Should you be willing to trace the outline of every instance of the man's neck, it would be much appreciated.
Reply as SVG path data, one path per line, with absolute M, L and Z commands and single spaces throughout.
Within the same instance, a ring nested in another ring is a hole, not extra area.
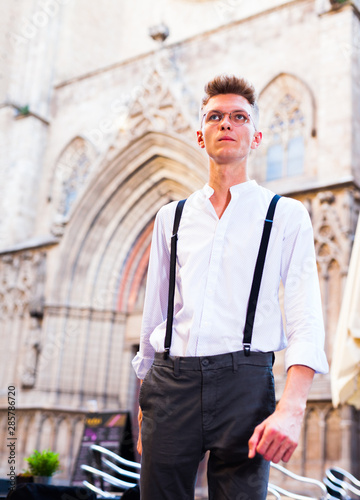
M 214 192 L 210 199 L 219 218 L 222 216 L 231 199 L 230 187 L 250 180 L 247 173 L 246 163 L 239 167 L 232 164 L 225 164 L 219 165 L 212 162 L 211 161 L 209 171 L 209 186 L 213 188 Z

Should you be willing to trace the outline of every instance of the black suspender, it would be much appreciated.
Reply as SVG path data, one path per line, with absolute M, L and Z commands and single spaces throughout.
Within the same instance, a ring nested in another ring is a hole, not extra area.
M 265 218 L 263 232 L 255 268 L 253 278 L 249 299 L 245 324 L 243 342 L 245 355 L 249 357 L 256 308 L 264 266 L 266 254 L 276 205 L 281 196 L 275 194 L 271 201 Z M 179 224 L 186 199 L 178 202 L 175 213 L 172 237 L 171 238 L 170 263 L 168 302 L 167 321 L 166 328 L 164 359 L 168 357 L 171 344 L 173 321 L 174 301 L 176 274 L 176 255 Z
M 256 308 L 258 299 L 261 281 L 264 267 L 265 259 L 271 231 L 276 204 L 280 198 L 280 195 L 275 195 L 272 199 L 269 206 L 264 223 L 263 232 L 258 254 L 254 272 L 252 285 L 250 293 L 245 324 L 243 342 L 245 356 L 249 356 Z
M 174 220 L 173 231 L 171 239 L 170 262 L 169 280 L 168 305 L 166 331 L 165 341 L 164 346 L 165 348 L 164 355 L 165 360 L 168 356 L 170 348 L 172 335 L 173 318 L 174 304 L 175 284 L 176 278 L 176 256 L 177 244 L 178 234 L 177 236 L 180 221 L 183 209 L 186 199 L 179 201 L 176 208 Z

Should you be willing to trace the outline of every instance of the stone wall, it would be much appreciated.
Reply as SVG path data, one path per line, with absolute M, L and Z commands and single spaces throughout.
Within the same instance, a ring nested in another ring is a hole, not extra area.
M 327 333 L 326 349 L 330 362 L 333 342 L 359 209 L 358 117 L 359 85 L 359 7 L 356 2 L 333 7 L 328 0 L 259 1 L 229 0 L 160 0 L 155 4 L 137 0 L 135 9 L 126 1 L 53 0 L 28 2 L 19 0 L 16 7 L 9 1 L 0 20 L 5 35 L 4 54 L 0 56 L 0 127 L 4 138 L 0 168 L 0 343 L 1 388 L 16 385 L 21 457 L 33 446 L 58 446 L 60 434 L 66 436 L 60 452 L 66 463 L 64 478 L 68 476 L 79 430 L 77 426 L 89 403 L 95 399 L 99 409 L 124 409 L 136 414 L 137 383 L 130 364 L 138 343 L 151 234 L 155 214 L 164 203 L 187 196 L 207 181 L 206 158 L 197 146 L 198 108 L 204 82 L 221 71 L 246 75 L 258 88 L 264 141 L 251 160 L 251 176 L 263 185 L 279 193 L 295 197 L 304 203 L 312 218 Z M 329 376 L 316 376 L 301 441 L 290 467 L 320 479 L 326 466 L 336 463 L 359 473 L 358 457 L 349 444 L 358 434 L 358 415 L 348 407 L 332 409 Z M 276 143 L 286 152 L 290 141 L 298 138 L 303 146 L 303 169 L 296 174 L 290 171 L 288 155 L 279 178 L 271 178 L 268 167 L 269 148 Z M 170 36 L 162 45 L 148 37 L 148 27 L 163 20 L 170 27 Z M 284 386 L 283 354 L 279 352 L 275 368 L 278 398 Z M 28 420 L 47 429 L 43 438 L 24 430 Z M 4 413 L 7 403 L 5 389 L 0 393 L 0 406 Z M 5 474 L 7 465 L 3 455 L 0 472 Z

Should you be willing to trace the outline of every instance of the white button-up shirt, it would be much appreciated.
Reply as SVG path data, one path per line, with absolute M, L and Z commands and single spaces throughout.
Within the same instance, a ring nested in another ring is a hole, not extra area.
M 173 332 L 170 352 L 171 356 L 203 356 L 220 354 L 243 349 L 243 333 L 249 296 L 267 209 L 274 194 L 252 180 L 230 187 L 231 200 L 220 220 L 209 198 L 215 191 L 208 185 L 191 195 L 185 203 L 178 234 L 177 261 Z M 283 196 L 278 202 L 266 257 L 254 324 L 251 350 L 265 352 L 286 349 L 285 359 L 286 369 L 295 364 L 307 365 L 319 373 L 327 373 L 328 366 L 324 350 L 324 329 L 312 227 L 309 214 L 301 202 Z M 172 202 L 159 210 L 155 222 L 150 257 L 139 352 L 132 362 L 138 378 L 143 378 L 153 362 L 154 352 L 163 352 L 166 327 L 170 256 L 170 246 L 176 202 Z M 284 286 L 284 326 L 279 300 L 280 280 Z

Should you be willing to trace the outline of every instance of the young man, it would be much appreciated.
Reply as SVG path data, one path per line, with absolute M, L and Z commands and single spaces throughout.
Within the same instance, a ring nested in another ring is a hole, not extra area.
M 168 305 L 170 247 L 176 202 L 164 206 L 156 217 L 150 257 L 140 349 L 132 363 L 139 378 L 144 379 L 140 393 L 140 406 L 143 413 L 142 440 L 141 500 L 193 500 L 197 467 L 205 452 L 209 449 L 208 480 L 210 500 L 265 500 L 270 462 L 288 461 L 297 445 L 307 398 L 315 371 L 325 374 L 328 368 L 323 348 L 324 334 L 312 229 L 308 213 L 299 201 L 283 197 L 278 200 L 267 250 L 256 310 L 247 317 L 250 292 L 267 210 L 274 194 L 248 178 L 248 154 L 260 146 L 263 134 L 257 130 L 258 110 L 254 88 L 243 78 L 219 76 L 206 85 L 201 112 L 201 128 L 197 133 L 198 147 L 205 148 L 209 163 L 209 180 L 203 189 L 192 194 L 185 203 L 178 231 L 177 260 L 172 336 L 169 356 L 163 354 Z M 272 370 L 273 352 L 286 348 L 287 378 L 285 390 L 276 408 Z M 286 328 L 285 337 L 278 299 L 279 280 L 284 283 Z M 252 339 L 244 343 L 244 328 L 254 319 Z

